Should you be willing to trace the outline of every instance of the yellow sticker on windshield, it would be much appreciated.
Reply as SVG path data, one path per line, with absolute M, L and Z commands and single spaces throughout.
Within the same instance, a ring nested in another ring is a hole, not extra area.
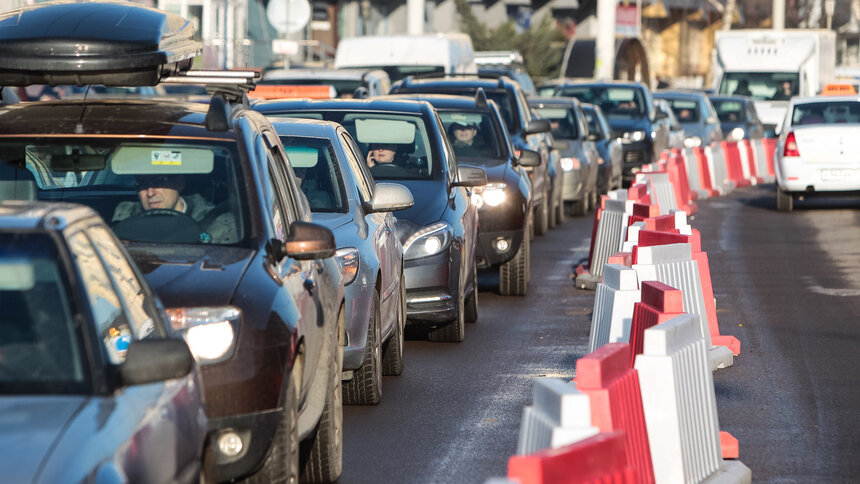
M 182 155 L 181 151 L 159 150 L 151 151 L 151 161 L 152 165 L 182 165 Z

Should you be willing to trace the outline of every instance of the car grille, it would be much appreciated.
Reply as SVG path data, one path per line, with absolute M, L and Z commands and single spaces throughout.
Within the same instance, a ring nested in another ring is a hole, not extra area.
M 640 150 L 632 150 L 624 152 L 624 163 L 637 163 L 641 164 L 646 162 L 646 156 L 644 151 Z

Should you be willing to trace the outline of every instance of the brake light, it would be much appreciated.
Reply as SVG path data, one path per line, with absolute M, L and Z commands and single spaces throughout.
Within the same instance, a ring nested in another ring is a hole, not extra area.
M 799 153 L 794 133 L 792 131 L 787 135 L 785 143 L 783 156 L 789 156 L 796 157 L 800 156 Z

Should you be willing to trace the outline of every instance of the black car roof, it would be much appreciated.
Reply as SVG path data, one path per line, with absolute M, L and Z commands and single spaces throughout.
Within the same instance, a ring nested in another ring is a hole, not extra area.
M 411 88 L 418 87 L 422 89 L 436 89 L 448 91 L 454 90 L 473 91 L 480 87 L 486 91 L 505 90 L 518 86 L 515 81 L 506 76 L 492 77 L 491 78 L 474 76 L 462 77 L 436 78 L 432 77 L 424 78 L 416 78 L 410 76 L 398 81 L 392 89 L 392 93 L 396 93 L 398 89 L 402 89 L 407 90 Z
M 716 96 L 711 95 L 707 97 L 713 101 L 735 101 L 740 102 L 745 104 L 750 102 L 750 98 L 743 96 L 724 95 Z
M 682 91 L 672 90 L 670 91 L 658 91 L 653 93 L 653 97 L 660 99 L 683 99 L 698 100 L 709 97 L 705 93 L 697 91 Z
M 548 105 L 559 106 L 572 107 L 578 104 L 581 104 L 576 98 L 566 97 L 536 98 L 533 97 L 528 99 L 529 105 L 535 107 L 542 105 Z
M 489 111 L 489 105 L 479 107 L 474 96 L 462 96 L 446 94 L 410 93 L 388 95 L 386 98 L 394 99 L 417 100 L 429 102 L 438 109 L 466 109 L 474 111 Z
M 253 104 L 253 109 L 264 114 L 287 110 L 296 111 L 331 110 L 356 111 L 376 111 L 398 113 L 422 114 L 431 106 L 425 102 L 396 99 L 378 98 L 359 99 L 299 100 L 276 100 L 260 101 Z
M 36 201 L 0 200 L 0 231 L 14 229 L 39 229 L 60 231 L 77 221 L 97 216 L 96 212 L 87 206 L 77 204 Z
M 205 104 L 185 102 L 131 99 L 95 99 L 86 101 L 74 100 L 20 103 L 3 107 L 0 113 L 0 137 L 44 134 L 65 135 L 117 135 L 182 136 L 232 139 L 236 136 L 231 131 L 215 132 L 205 129 L 205 119 L 208 108 Z
M 564 81 L 556 85 L 560 88 L 565 87 L 622 87 L 645 88 L 646 86 L 641 83 L 633 81 L 610 81 L 612 82 L 602 81 L 593 82 L 585 81 Z

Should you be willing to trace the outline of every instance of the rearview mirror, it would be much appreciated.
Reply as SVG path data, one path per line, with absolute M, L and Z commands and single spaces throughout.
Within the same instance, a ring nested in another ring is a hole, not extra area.
M 523 149 L 520 154 L 516 161 L 518 165 L 525 167 L 536 167 L 540 165 L 542 160 L 540 154 L 536 151 L 531 150 Z
M 388 212 L 407 209 L 414 205 L 414 200 L 410 190 L 402 184 L 377 182 L 375 186 L 375 190 L 370 205 L 370 212 Z
M 284 249 L 287 255 L 298 260 L 308 260 L 328 258 L 334 255 L 336 248 L 334 237 L 331 231 L 327 228 L 317 224 L 300 221 L 295 221 L 290 226 L 290 234 L 284 245 Z
M 457 179 L 453 185 L 463 187 L 470 187 L 486 185 L 487 181 L 486 173 L 483 168 L 465 165 L 460 165 L 458 169 Z
M 190 373 L 194 366 L 194 359 L 185 341 L 181 339 L 145 339 L 131 342 L 126 353 L 126 360 L 119 368 L 119 376 L 122 385 L 128 386 L 152 383 L 184 377 Z
M 530 122 L 524 133 L 526 135 L 551 131 L 551 126 L 549 120 L 539 119 L 535 119 Z

